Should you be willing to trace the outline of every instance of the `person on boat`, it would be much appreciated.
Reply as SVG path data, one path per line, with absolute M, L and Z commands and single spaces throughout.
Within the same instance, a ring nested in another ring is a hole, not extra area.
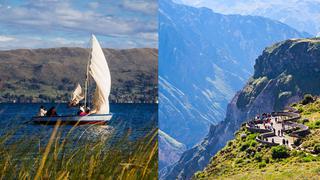
M 54 106 L 52 107 L 47 111 L 46 116 L 57 116 L 57 113 L 55 107 Z
M 41 104 L 38 114 L 38 116 L 45 116 L 47 112 L 44 106 L 42 105 Z
M 86 114 L 89 114 L 91 110 L 89 107 L 86 107 L 86 112 L 85 110 Z
M 84 106 L 82 105 L 79 106 L 79 112 L 78 110 L 77 115 L 80 115 L 81 112 L 84 112 Z
M 80 106 L 78 113 L 79 116 L 85 116 L 89 114 L 90 110 L 87 106 L 86 111 L 84 107 L 85 106 Z

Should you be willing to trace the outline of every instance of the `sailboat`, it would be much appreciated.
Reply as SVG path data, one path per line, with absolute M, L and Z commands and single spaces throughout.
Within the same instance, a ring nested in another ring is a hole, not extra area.
M 55 124 L 58 120 L 65 124 L 105 124 L 112 119 L 112 114 L 110 113 L 109 102 L 108 98 L 110 94 L 111 88 L 111 77 L 110 72 L 107 61 L 105 57 L 101 47 L 96 37 L 92 34 L 91 43 L 91 53 L 87 65 L 85 85 L 84 93 L 79 83 L 76 87 L 72 94 L 72 97 L 69 105 L 77 105 L 80 101 L 84 99 L 86 108 L 88 107 L 88 103 L 89 75 L 91 76 L 94 81 L 96 85 L 95 91 L 92 100 L 93 109 L 86 115 L 81 116 L 79 115 L 55 116 L 36 116 L 32 118 L 32 121 L 36 123 L 47 124 Z

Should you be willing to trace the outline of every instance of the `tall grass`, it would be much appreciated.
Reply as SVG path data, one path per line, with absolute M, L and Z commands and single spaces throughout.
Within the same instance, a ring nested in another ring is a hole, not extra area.
M 112 138 L 102 138 L 96 141 L 83 140 L 76 143 L 70 138 L 73 133 L 74 128 L 71 129 L 66 136 L 61 137 L 61 124 L 57 123 L 54 128 L 49 139 L 42 147 L 36 138 L 24 137 L 9 143 L 12 133 L 8 133 L 0 138 L 0 179 L 92 179 L 158 179 L 158 150 L 157 129 L 153 129 L 144 137 L 134 141 L 129 138 L 129 132 L 116 142 L 112 143 L 107 142 Z

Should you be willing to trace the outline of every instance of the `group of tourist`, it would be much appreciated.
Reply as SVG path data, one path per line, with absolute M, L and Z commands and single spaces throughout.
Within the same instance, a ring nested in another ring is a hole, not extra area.
M 289 141 L 283 138 L 282 140 L 282 144 L 285 145 L 289 146 Z
M 42 117 L 45 116 L 49 117 L 58 116 L 57 112 L 55 107 L 53 106 L 48 110 L 42 105 L 41 104 L 39 111 L 37 115 Z M 77 113 L 78 116 L 85 116 L 89 114 L 90 112 L 90 108 L 88 107 L 86 108 L 82 105 L 80 105 L 79 110 Z
M 283 135 L 284 133 L 284 129 L 283 128 L 280 130 L 278 130 L 278 136 L 285 136 Z M 276 135 L 275 131 L 274 134 Z
M 283 138 L 282 140 L 282 144 L 285 145 L 289 146 L 289 143 L 288 139 Z M 273 143 L 275 143 L 274 138 L 272 138 L 271 141 Z M 267 137 L 265 140 L 268 141 Z
M 280 121 L 279 121 L 278 117 L 274 117 L 275 123 L 281 123 L 281 129 L 277 130 L 276 129 L 274 126 L 274 122 L 273 124 L 271 117 L 273 116 L 269 113 L 263 113 L 260 117 L 260 115 L 255 116 L 254 120 L 247 123 L 250 127 L 259 128 L 263 128 L 274 132 L 274 136 L 283 137 L 284 137 L 285 127 L 284 123 Z M 289 143 L 288 139 L 283 138 L 282 140 L 282 144 L 285 145 L 289 146 Z M 271 138 L 271 142 L 274 143 L 275 143 L 275 139 L 273 138 Z M 261 127 L 257 124 L 263 124 L 263 126 Z M 268 141 L 268 138 L 264 138 L 265 141 Z
M 261 115 L 261 119 L 260 116 L 260 114 L 256 115 L 255 119 L 258 120 L 262 119 L 260 120 L 270 119 L 272 115 L 269 113 L 264 113 Z

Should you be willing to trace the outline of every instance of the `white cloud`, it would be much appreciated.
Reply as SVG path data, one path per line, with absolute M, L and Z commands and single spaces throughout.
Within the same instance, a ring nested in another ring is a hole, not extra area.
M 78 10 L 73 7 L 68 3 L 63 3 L 52 3 L 50 7 L 44 7 L 40 4 L 34 5 L 33 3 L 31 6 L 25 7 L 16 8 L 12 10 L 8 10 L 1 15 L 0 19 L 4 21 L 9 20 L 13 23 L 18 23 L 31 25 L 60 27 L 69 28 L 76 30 L 81 30 L 94 32 L 99 33 L 104 35 L 117 34 L 121 35 L 128 34 L 133 34 L 141 30 L 148 31 L 156 31 L 157 27 L 156 23 L 148 21 L 144 21 L 140 18 L 134 17 L 127 19 L 120 17 L 115 16 L 109 17 L 94 11 L 82 11 Z M 144 3 L 137 4 L 136 7 L 129 3 L 124 3 L 124 6 L 141 10 L 146 7 L 146 11 L 149 6 L 144 6 L 143 7 Z M 149 9 L 149 11 L 157 11 L 154 7 L 153 9 Z M 148 5 L 149 3 L 145 3 Z
M 137 4 L 131 3 L 134 1 L 113 1 L 109 3 L 105 3 L 89 2 L 84 8 L 71 3 L 71 1 L 43 0 L 28 0 L 25 4 L 18 6 L 14 6 L 10 9 L 7 9 L 6 6 L 0 6 L 0 26 L 5 27 L 13 32 L 21 38 L 21 47 L 26 47 L 27 43 L 26 39 L 33 39 L 39 34 L 46 37 L 46 33 L 51 36 L 56 36 L 58 41 L 50 40 L 50 43 L 56 45 L 71 44 L 58 38 L 61 36 L 66 38 L 65 34 L 72 34 L 74 38 L 78 36 L 83 36 L 91 33 L 108 37 L 113 37 L 113 44 L 116 38 L 125 39 L 124 46 L 127 44 L 140 46 L 157 44 L 157 19 L 156 15 L 157 9 L 157 4 L 155 0 L 137 1 Z M 34 43 L 30 43 L 30 47 L 38 47 L 40 42 L 47 46 L 44 40 L 39 40 Z M 22 34 L 27 31 L 30 34 Z M 138 41 L 132 44 L 131 41 Z M 110 42 L 107 42 L 110 48 Z M 21 27 L 21 34 L 19 31 Z M 2 48 L 6 46 L 1 45 Z M 54 35 L 51 33 L 57 33 Z
M 142 1 L 124 0 L 123 3 L 123 7 L 130 10 L 135 11 L 141 12 L 147 14 L 156 14 L 158 6 L 157 3 L 157 1 L 152 1 L 148 0 Z
M 1 36 L 0 34 L 0 42 L 7 42 L 15 40 L 15 38 L 7 36 Z
M 141 38 L 149 40 L 158 41 L 158 33 L 156 32 L 148 32 L 144 33 L 138 33 L 137 38 Z
M 16 37 L 10 37 L 0 36 L 0 49 L 2 50 L 15 49 L 20 49 L 39 48 L 62 47 L 84 47 L 85 43 L 87 43 L 88 42 L 80 41 L 70 40 L 63 38 L 57 37 L 59 38 L 43 39 L 42 39 L 38 37 L 20 37 L 22 36 Z M 6 39 L 6 42 L 1 40 Z

